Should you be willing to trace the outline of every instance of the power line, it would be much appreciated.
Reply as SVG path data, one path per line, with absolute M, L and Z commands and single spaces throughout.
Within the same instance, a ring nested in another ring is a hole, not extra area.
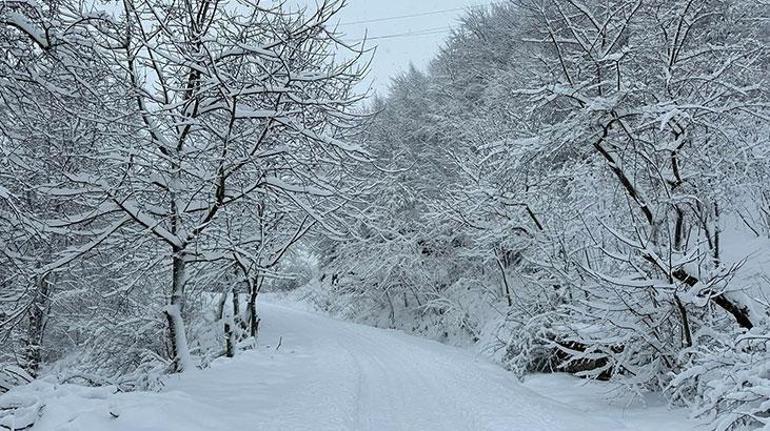
M 491 2 L 489 3 L 472 5 L 464 7 L 460 7 L 436 10 L 413 14 L 404 15 L 387 17 L 365 20 L 339 23 L 340 26 L 344 26 L 382 22 L 392 21 L 413 18 L 436 15 L 460 11 L 464 11 L 473 8 L 491 6 L 500 3 L 498 2 Z
M 422 30 L 400 33 L 389 34 L 380 36 L 368 37 L 365 39 L 361 39 L 358 41 L 372 41 L 377 40 L 398 38 L 405 37 L 410 37 L 425 36 L 445 33 L 452 30 L 450 26 L 445 27 L 431 28 Z
M 349 25 L 353 25 L 392 21 L 420 17 L 443 14 L 451 12 L 464 10 L 467 8 L 461 7 L 448 9 L 438 10 L 415 14 L 395 16 L 382 18 L 365 20 L 341 23 L 338 25 L 344 26 Z

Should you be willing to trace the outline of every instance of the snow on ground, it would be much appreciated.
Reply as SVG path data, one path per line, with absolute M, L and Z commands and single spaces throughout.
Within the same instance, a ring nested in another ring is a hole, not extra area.
M 524 386 L 581 411 L 588 415 L 602 416 L 624 424 L 624 429 L 638 431 L 662 431 L 701 430 L 706 428 L 686 419 L 687 410 L 671 410 L 663 396 L 651 394 L 642 395 L 629 391 L 625 386 L 581 379 L 565 374 L 531 375 L 525 379 Z
M 641 407 L 611 406 L 606 400 L 605 386 L 597 383 L 586 385 L 566 376 L 534 376 L 522 385 L 508 372 L 470 352 L 393 331 L 387 331 L 343 322 L 279 305 L 262 304 L 261 309 L 263 325 L 259 350 L 241 353 L 236 359 L 220 359 L 209 368 L 170 378 L 163 392 L 116 394 L 109 388 L 95 389 L 39 382 L 6 395 L 28 403 L 42 398 L 45 405 L 42 417 L 33 430 L 70 431 L 336 430 L 395 430 L 608 431 L 625 430 L 687 431 L 698 429 L 685 419 L 686 412 L 668 410 L 661 405 L 645 408 Z

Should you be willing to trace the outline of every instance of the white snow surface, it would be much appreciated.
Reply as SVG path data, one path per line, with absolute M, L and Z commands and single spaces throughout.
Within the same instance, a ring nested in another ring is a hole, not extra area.
M 113 388 L 93 388 L 37 382 L 4 395 L 22 404 L 44 403 L 43 413 L 33 430 L 83 431 L 350 430 L 398 430 L 603 431 L 632 430 L 678 431 L 698 429 L 686 419 L 686 411 L 670 411 L 661 403 L 646 404 L 611 403 L 608 399 L 618 397 L 607 384 L 586 383 L 568 376 L 533 376 L 521 385 L 512 374 L 471 352 L 404 334 L 339 321 L 282 305 L 261 304 L 262 325 L 258 350 L 240 352 L 235 359 L 219 359 L 209 368 L 170 377 L 161 393 L 115 393 Z

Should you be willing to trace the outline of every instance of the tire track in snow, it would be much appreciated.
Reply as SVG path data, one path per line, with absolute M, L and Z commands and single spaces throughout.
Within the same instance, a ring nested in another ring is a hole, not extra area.
M 535 393 L 516 382 L 513 376 L 496 366 L 465 351 L 392 331 L 383 330 L 337 321 L 320 316 L 276 306 L 265 306 L 266 320 L 275 319 L 277 327 L 302 325 L 315 346 L 326 346 L 336 351 L 329 357 L 352 358 L 349 376 L 355 383 L 355 426 L 350 430 L 426 430 L 575 431 L 620 430 L 624 428 L 622 424 L 601 418 L 590 418 L 581 412 Z M 335 375 L 345 374 L 345 370 L 338 370 Z M 345 360 L 332 361 L 343 365 Z M 329 383 L 331 390 L 335 383 Z

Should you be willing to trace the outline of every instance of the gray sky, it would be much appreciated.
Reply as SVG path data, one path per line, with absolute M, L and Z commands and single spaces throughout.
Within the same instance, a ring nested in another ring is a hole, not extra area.
M 500 2 L 500 0 L 347 0 L 348 6 L 342 10 L 338 17 L 340 31 L 347 35 L 346 40 L 350 41 L 361 40 L 367 33 L 369 39 L 368 46 L 378 46 L 365 87 L 370 84 L 379 93 L 385 92 L 393 75 L 408 68 L 410 62 L 422 70 L 435 55 L 452 28 L 457 26 L 458 20 L 468 8 Z M 313 9 L 320 0 L 288 0 L 290 6 L 304 6 Z M 99 9 L 120 13 L 123 9 L 116 5 L 104 4 Z
M 438 50 L 451 27 L 456 26 L 458 19 L 467 7 L 492 3 L 490 0 L 348 0 L 348 6 L 340 15 L 340 30 L 348 35 L 348 41 L 362 38 L 367 31 L 372 44 L 378 46 L 369 77 L 376 91 L 380 93 L 386 91 L 391 76 L 406 69 L 410 62 L 423 69 Z M 311 7 L 315 4 L 315 0 L 297 0 L 298 4 L 304 2 Z

